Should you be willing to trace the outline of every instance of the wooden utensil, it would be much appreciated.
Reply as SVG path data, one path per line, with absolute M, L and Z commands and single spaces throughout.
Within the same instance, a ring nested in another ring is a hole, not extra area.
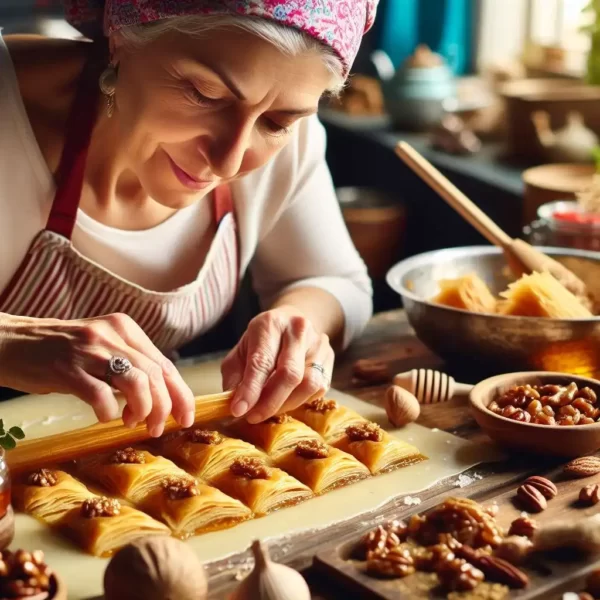
M 464 395 L 470 392 L 473 386 L 468 384 L 458 383 L 452 377 L 445 373 L 436 370 L 426 369 L 413 369 L 413 370 L 395 375 L 393 379 L 394 384 L 408 391 L 416 397 L 420 404 L 430 404 L 446 402 L 456 395 Z
M 404 142 L 399 142 L 396 147 L 396 153 L 418 176 L 434 190 L 454 209 L 489 241 L 503 250 L 507 261 L 511 269 L 517 277 L 536 271 L 541 272 L 546 270 L 575 295 L 589 302 L 589 298 L 586 286 L 577 276 L 561 264 L 520 239 L 513 239 L 506 233 L 430 163 L 410 145 Z
M 40 466 L 41 460 L 45 465 L 63 462 L 89 454 L 101 452 L 117 447 L 140 442 L 148 439 L 146 424 L 140 424 L 132 429 L 125 427 L 121 418 L 105 423 L 97 423 L 89 427 L 19 443 L 16 448 L 7 452 L 6 459 L 12 473 L 20 472 Z M 232 395 L 231 391 L 216 394 L 200 396 L 196 398 L 194 423 L 203 423 L 230 416 L 229 405 Z M 177 430 L 179 426 L 171 415 L 165 423 L 165 433 Z

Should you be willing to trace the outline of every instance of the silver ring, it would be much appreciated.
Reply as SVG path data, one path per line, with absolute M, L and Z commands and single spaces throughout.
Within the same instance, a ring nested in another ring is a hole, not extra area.
M 322 375 L 326 382 L 328 388 L 330 385 L 331 379 L 328 374 L 324 367 L 321 364 L 317 363 L 310 363 L 309 368 L 311 368 L 317 370 Z
M 106 382 L 110 385 L 113 375 L 122 375 L 130 371 L 133 367 L 132 363 L 128 359 L 124 357 L 116 356 L 112 356 L 109 360 L 106 375 Z

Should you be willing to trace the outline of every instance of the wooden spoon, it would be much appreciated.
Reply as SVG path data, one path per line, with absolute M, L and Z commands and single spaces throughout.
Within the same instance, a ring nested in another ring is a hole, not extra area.
M 47 465 L 68 461 L 89 454 L 102 452 L 121 446 L 137 443 L 147 440 L 149 435 L 145 424 L 140 424 L 132 429 L 126 428 L 121 419 L 116 419 L 106 423 L 97 423 L 89 427 L 19 443 L 16 448 L 7 452 L 6 459 L 10 470 L 14 473 L 28 470 Z M 232 396 L 232 392 L 221 393 L 196 397 L 195 414 L 194 423 L 204 423 L 230 416 L 229 404 Z M 181 428 L 171 415 L 165 423 L 165 434 Z
M 453 208 L 491 243 L 501 248 L 511 269 L 517 277 L 534 272 L 540 272 L 547 271 L 576 296 L 585 301 L 586 305 L 590 306 L 590 298 L 586 285 L 573 273 L 560 263 L 541 252 L 522 240 L 512 238 L 507 234 L 417 151 L 405 142 L 399 142 L 396 147 L 396 153 L 418 176 L 434 190 Z

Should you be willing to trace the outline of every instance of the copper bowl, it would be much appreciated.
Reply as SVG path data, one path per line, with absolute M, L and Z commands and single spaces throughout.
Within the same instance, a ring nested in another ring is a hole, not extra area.
M 500 445 L 513 450 L 524 451 L 538 455 L 568 458 L 572 458 L 588 454 L 600 448 L 600 423 L 578 426 L 552 426 L 518 422 L 491 412 L 487 407 L 500 394 L 513 386 L 528 384 L 534 385 L 547 384 L 567 385 L 573 381 L 580 387 L 590 387 L 600 397 L 600 381 L 584 377 L 555 372 L 543 372 L 521 372 L 499 375 L 485 380 L 474 386 L 469 397 L 474 418 L 487 435 Z

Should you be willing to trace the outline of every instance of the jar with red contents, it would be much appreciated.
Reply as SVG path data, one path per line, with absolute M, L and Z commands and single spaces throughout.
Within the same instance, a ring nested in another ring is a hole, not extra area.
M 545 204 L 538 208 L 538 219 L 524 228 L 524 233 L 528 241 L 533 245 L 561 247 L 593 251 L 600 251 L 600 213 L 592 213 L 584 211 L 576 201 L 558 201 Z
M 14 533 L 14 516 L 11 505 L 11 484 L 9 470 L 6 461 L 5 452 L 4 448 L 0 448 L 0 551 L 7 547 L 13 539 Z

